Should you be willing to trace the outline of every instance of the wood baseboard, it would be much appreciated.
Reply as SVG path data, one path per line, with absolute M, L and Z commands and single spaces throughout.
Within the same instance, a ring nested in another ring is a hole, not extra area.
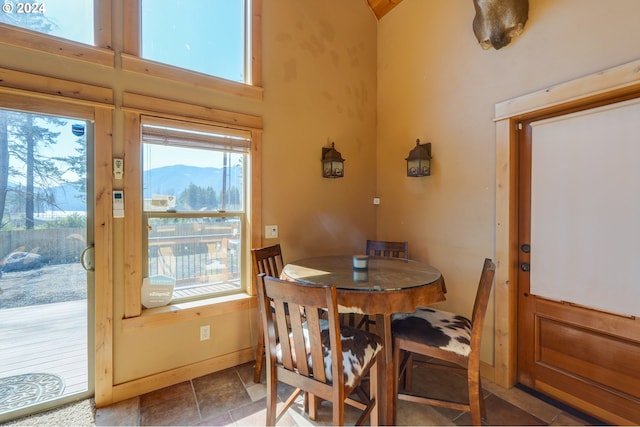
M 100 408 L 105 406 L 150 392 L 201 376 L 239 365 L 251 361 L 255 359 L 255 351 L 252 347 L 240 351 L 209 359 L 189 365 L 184 366 L 160 373 L 120 384 L 114 385 L 111 393 L 112 401 L 100 401 L 96 400 L 96 407 Z

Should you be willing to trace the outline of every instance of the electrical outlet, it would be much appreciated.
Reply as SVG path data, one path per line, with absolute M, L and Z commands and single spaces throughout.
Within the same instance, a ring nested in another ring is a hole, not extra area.
M 266 226 L 265 227 L 265 238 L 277 238 L 278 236 L 278 226 L 276 225 L 268 225 Z
M 203 325 L 205 326 L 200 326 L 200 341 L 210 340 L 210 325 Z

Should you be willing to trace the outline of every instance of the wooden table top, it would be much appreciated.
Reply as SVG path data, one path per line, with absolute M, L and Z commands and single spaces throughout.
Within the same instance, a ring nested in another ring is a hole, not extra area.
M 338 255 L 307 258 L 291 262 L 284 266 L 282 273 L 283 278 L 311 284 L 331 284 L 336 286 L 342 311 L 371 314 L 385 314 L 395 312 L 412 311 L 417 306 L 426 305 L 445 300 L 444 295 L 446 291 L 442 274 L 435 268 L 422 262 L 386 257 L 369 257 L 369 265 L 366 271 L 353 269 L 352 255 Z

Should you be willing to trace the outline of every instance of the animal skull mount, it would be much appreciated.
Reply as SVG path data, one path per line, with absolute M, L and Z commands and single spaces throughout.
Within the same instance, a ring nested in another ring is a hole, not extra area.
M 473 29 L 476 37 L 482 48 L 486 50 L 492 47 L 497 50 L 509 44 L 512 38 L 521 34 L 528 17 L 528 12 L 529 4 L 528 0 L 473 0 L 476 12 L 473 22 Z

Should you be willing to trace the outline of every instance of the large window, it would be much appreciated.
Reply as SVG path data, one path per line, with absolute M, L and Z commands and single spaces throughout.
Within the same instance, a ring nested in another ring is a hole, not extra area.
M 246 84 L 245 60 L 248 45 L 247 16 L 249 2 L 245 0 L 141 0 L 140 56 L 143 58 Z
M 261 0 L 124 0 L 125 11 L 124 40 L 124 51 L 122 55 L 122 66 L 124 70 L 167 79 L 183 81 L 195 85 L 258 99 L 262 98 L 260 35 L 261 31 Z
M 147 256 L 144 270 L 152 285 L 175 281 L 173 303 L 245 291 L 242 276 L 246 227 L 247 183 L 250 140 L 250 132 L 220 127 L 163 119 L 144 117 L 142 124 L 143 189 L 143 230 Z

